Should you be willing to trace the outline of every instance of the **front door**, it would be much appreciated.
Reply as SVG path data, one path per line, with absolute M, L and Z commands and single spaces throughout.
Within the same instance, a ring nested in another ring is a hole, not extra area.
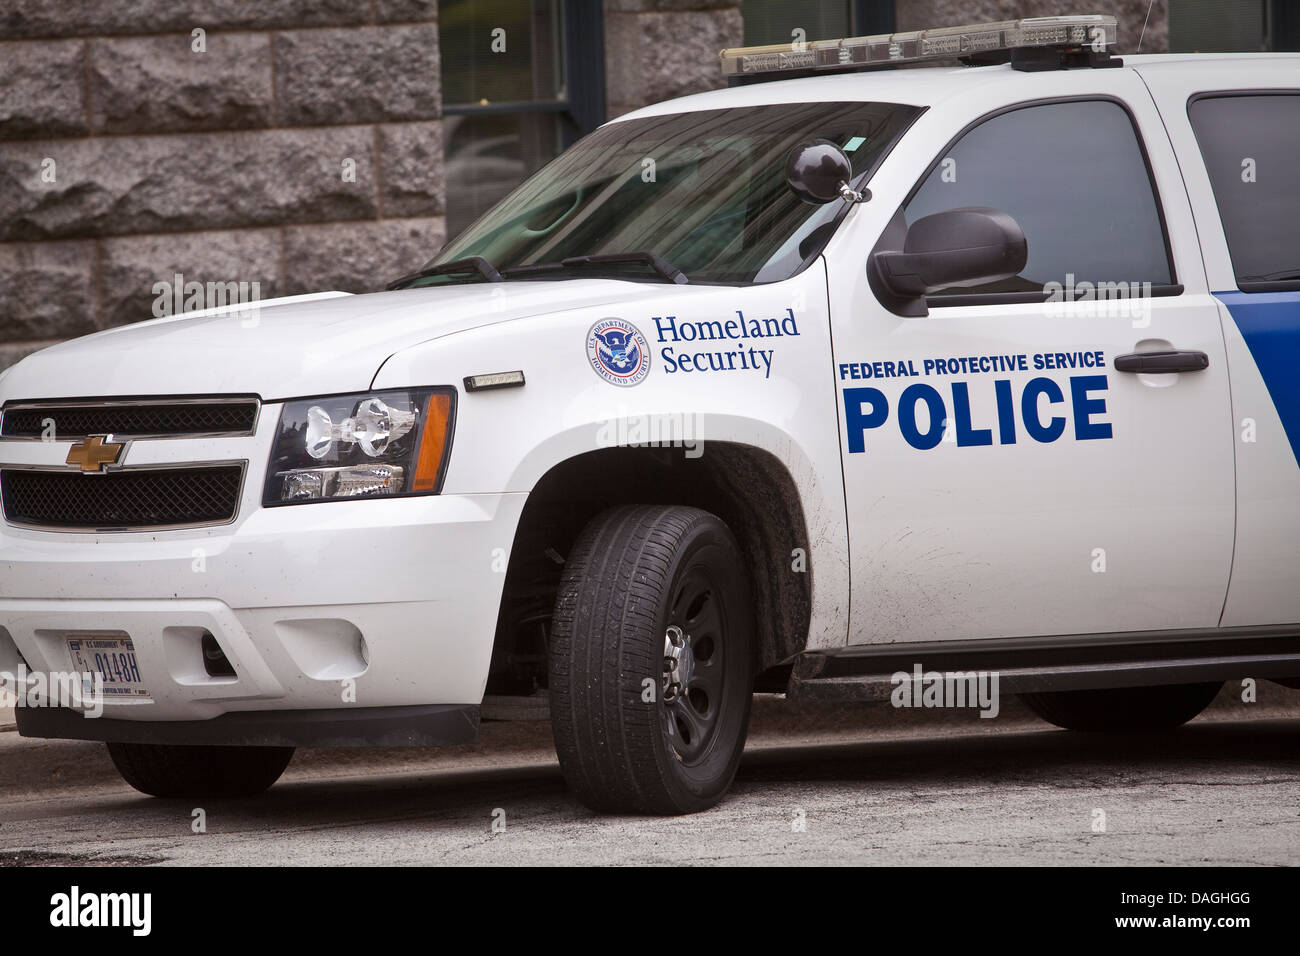
M 893 315 L 875 299 L 862 273 L 869 249 L 834 248 L 831 312 L 851 552 L 851 643 L 888 643 L 1217 626 L 1230 572 L 1233 534 L 1233 435 L 1223 339 L 1216 304 L 1206 288 L 1185 193 L 1149 96 L 1129 71 L 1113 70 L 1104 81 L 1126 94 L 1023 103 L 987 114 L 950 143 L 935 142 L 932 166 L 899 208 L 908 222 L 945 209 L 988 205 L 1012 214 L 1027 236 L 1029 261 L 1020 276 L 977 289 L 955 288 L 930 297 L 927 317 Z M 1205 355 L 1205 369 L 1146 373 L 1133 353 L 1172 350 Z

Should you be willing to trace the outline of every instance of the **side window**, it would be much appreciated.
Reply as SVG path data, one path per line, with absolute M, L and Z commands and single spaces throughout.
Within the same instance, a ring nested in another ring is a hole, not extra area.
M 1300 274 L 1300 94 L 1260 94 L 1199 97 L 1189 104 L 1189 116 L 1211 181 L 1238 285 L 1244 291 L 1263 291 L 1282 283 L 1294 289 Z
M 1166 239 L 1152 182 L 1135 130 L 1127 112 L 1113 101 L 1093 100 L 1045 104 L 1015 109 L 995 116 L 968 131 L 938 163 L 907 204 L 904 213 L 908 224 L 933 213 L 968 206 L 991 206 L 1012 215 L 1024 232 L 1028 247 L 1027 265 L 1020 276 L 983 286 L 946 289 L 941 294 L 1040 292 L 1052 281 L 1067 287 L 1084 282 L 1172 284 L 1173 280 Z

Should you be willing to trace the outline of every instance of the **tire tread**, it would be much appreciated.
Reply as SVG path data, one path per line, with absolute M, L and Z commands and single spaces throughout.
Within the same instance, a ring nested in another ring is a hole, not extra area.
M 274 784 L 286 768 L 294 752 L 293 747 L 260 747 L 108 743 L 108 750 L 113 763 L 126 782 L 140 792 L 161 798 L 250 796 L 264 791 Z
M 722 523 L 705 511 L 690 507 L 634 505 L 614 508 L 595 518 L 579 537 L 567 559 L 556 603 L 550 645 L 550 696 L 554 739 L 567 782 L 581 801 L 599 812 L 679 813 L 704 807 L 683 806 L 668 795 L 667 773 L 655 746 L 660 732 L 658 709 L 641 702 L 642 678 L 662 672 L 662 652 L 631 635 L 653 633 L 679 544 L 702 522 Z

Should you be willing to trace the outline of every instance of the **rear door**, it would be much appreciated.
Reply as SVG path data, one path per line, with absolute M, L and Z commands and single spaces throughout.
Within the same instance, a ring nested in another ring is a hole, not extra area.
M 920 124 L 913 130 L 931 138 L 918 165 L 918 142 L 904 142 L 887 163 L 902 186 L 889 201 L 890 176 L 874 179 L 876 224 L 897 211 L 909 222 L 944 209 L 990 205 L 1014 216 L 1026 234 L 1030 258 L 1021 276 L 980 289 L 951 289 L 930 298 L 927 317 L 893 315 L 876 300 L 863 275 L 868 249 L 834 248 L 831 307 L 852 562 L 851 643 L 897 642 L 1215 627 L 1223 608 L 1233 544 L 1233 437 L 1226 361 L 1216 302 L 1207 289 L 1181 176 L 1150 95 L 1133 71 L 1116 69 L 1031 81 L 1045 92 L 970 116 L 942 131 Z M 1203 355 L 1207 368 L 1170 375 L 1117 370 L 1117 358 L 1163 349 Z M 910 177 L 897 173 L 910 160 Z
M 1222 622 L 1226 627 L 1300 622 L 1300 397 L 1300 82 L 1300 58 L 1280 56 L 1236 57 L 1181 64 L 1157 64 L 1142 68 L 1182 162 L 1204 251 L 1210 286 L 1220 302 L 1232 388 L 1238 517 L 1232 575 Z

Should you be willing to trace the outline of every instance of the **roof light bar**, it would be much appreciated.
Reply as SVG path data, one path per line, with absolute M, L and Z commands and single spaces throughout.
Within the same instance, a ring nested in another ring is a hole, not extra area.
M 1079 48 L 1099 53 L 1107 51 L 1117 40 L 1117 22 L 1114 16 L 1078 15 L 1025 19 L 861 37 L 726 49 L 720 52 L 722 70 L 725 76 L 874 66 L 924 61 L 931 59 L 985 55 L 1022 49 L 1056 47 Z

